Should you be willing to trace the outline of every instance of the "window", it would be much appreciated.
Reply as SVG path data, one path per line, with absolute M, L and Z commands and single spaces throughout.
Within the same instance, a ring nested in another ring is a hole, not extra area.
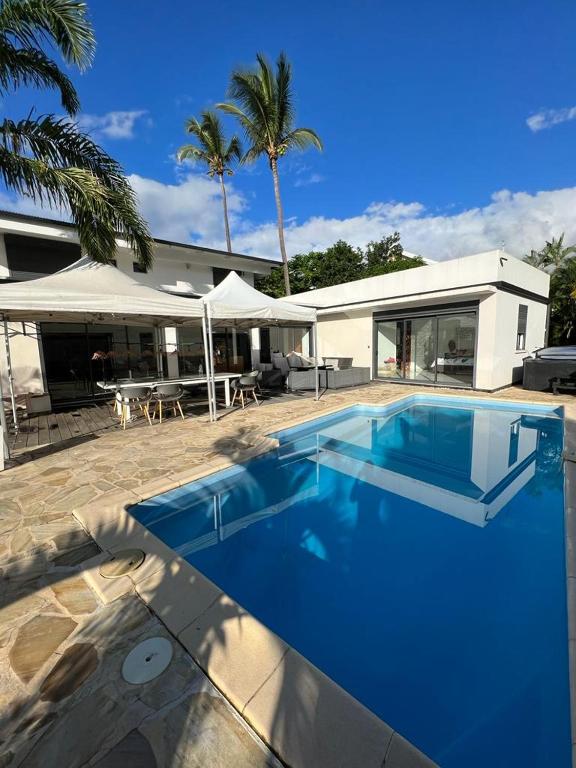
M 528 306 L 520 304 L 518 310 L 518 321 L 517 330 L 516 351 L 524 351 L 526 348 L 526 336 L 527 322 Z
M 232 270 L 224 268 L 216 267 L 212 267 L 213 277 L 213 283 L 215 287 L 221 283 Z
M 138 262 L 133 262 L 133 272 L 138 273 L 147 273 L 147 269 Z
M 79 245 L 72 243 L 29 236 L 15 235 L 7 232 L 4 236 L 8 265 L 11 273 L 50 274 L 69 266 L 81 257 L 81 250 Z

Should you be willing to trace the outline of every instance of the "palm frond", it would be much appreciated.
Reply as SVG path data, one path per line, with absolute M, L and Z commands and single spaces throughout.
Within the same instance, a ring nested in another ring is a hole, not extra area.
M 43 51 L 35 49 L 17 48 L 0 37 L 0 91 L 5 92 L 16 89 L 21 86 L 32 86 L 59 89 L 62 106 L 70 115 L 76 114 L 80 107 L 78 95 L 71 81 L 59 68 L 56 63 L 49 59 Z
M 246 72 L 237 72 L 232 75 L 228 93 L 238 104 L 241 110 L 248 119 L 248 123 L 242 126 L 246 132 L 247 124 L 254 135 L 248 136 L 253 143 L 257 141 L 273 141 L 275 131 L 274 106 L 266 99 L 265 87 L 257 74 Z
M 293 94 L 291 85 L 292 77 L 291 65 L 282 51 L 277 61 L 277 91 L 276 95 L 277 105 L 277 116 L 278 130 L 279 134 L 290 132 L 295 120 L 293 101 Z
M 177 158 L 179 162 L 189 159 L 203 161 L 207 163 L 209 161 L 209 157 L 206 152 L 191 144 L 181 146 L 177 153 Z
M 315 146 L 318 150 L 322 151 L 323 147 L 321 140 L 314 130 L 307 128 L 299 128 L 295 129 L 285 136 L 284 141 L 287 148 L 291 147 L 295 147 L 301 150 L 307 149 L 311 146 Z
M 92 63 L 96 45 L 93 28 L 87 16 L 87 4 L 79 0 L 4 0 L 0 8 L 0 36 L 11 36 L 22 46 L 29 49 L 40 47 L 44 41 L 57 48 L 66 60 L 84 70 Z
M 241 142 L 238 135 L 232 136 L 224 154 L 225 161 L 227 165 L 234 160 L 241 161 L 242 157 L 242 147 Z
M 227 144 L 222 124 L 217 113 L 212 110 L 206 110 L 201 113 L 201 120 L 193 117 L 186 122 L 186 130 L 198 140 L 199 147 L 192 144 L 184 145 L 178 152 L 178 160 L 182 160 L 190 158 L 202 161 L 208 166 L 208 172 L 211 177 L 216 174 L 221 176 L 225 173 L 232 174 L 230 166 L 234 160 L 241 160 L 241 146 L 237 136 L 233 136 Z
M 135 194 L 124 175 L 121 166 L 111 158 L 87 136 L 69 122 L 47 116 L 38 121 L 24 120 L 17 123 L 7 120 L 0 124 L 0 177 L 8 188 L 39 203 L 69 209 L 78 230 L 81 245 L 95 260 L 108 261 L 115 257 L 117 235 L 126 240 L 143 266 L 149 267 L 153 259 L 152 241 L 147 225 L 138 212 Z

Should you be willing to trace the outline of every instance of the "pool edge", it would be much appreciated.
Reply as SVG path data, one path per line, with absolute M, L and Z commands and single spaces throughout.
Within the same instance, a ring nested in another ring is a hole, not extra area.
M 566 583 L 568 630 L 568 647 L 572 749 L 572 767 L 576 768 L 576 463 L 566 457 L 576 455 L 576 403 L 564 404 L 564 495 L 565 529 Z

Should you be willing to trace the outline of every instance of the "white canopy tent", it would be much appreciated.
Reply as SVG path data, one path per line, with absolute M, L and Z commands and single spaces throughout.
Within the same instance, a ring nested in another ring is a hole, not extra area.
M 220 284 L 202 297 L 206 309 L 207 331 L 210 352 L 209 356 L 213 410 L 212 418 L 215 418 L 216 404 L 214 390 L 214 377 L 212 343 L 212 327 L 224 325 L 239 328 L 250 328 L 276 326 L 287 327 L 303 326 L 312 328 L 315 366 L 316 400 L 319 397 L 316 312 L 314 308 L 302 306 L 278 300 L 262 293 L 244 281 L 236 272 L 232 270 Z
M 82 322 L 95 324 L 118 323 L 125 325 L 151 325 L 157 334 L 161 327 L 184 325 L 202 325 L 205 334 L 205 309 L 201 300 L 174 296 L 144 285 L 111 265 L 96 263 L 86 256 L 55 274 L 33 280 L 0 286 L 0 317 L 3 321 L 10 394 L 15 425 L 17 423 L 9 339 L 8 322 Z M 4 446 L 0 458 L 0 469 L 7 452 L 7 429 L 3 405 L 0 414 Z M 3 400 L 2 386 L 0 378 L 0 404 Z M 209 358 L 206 352 L 206 366 Z
M 212 327 L 221 325 L 246 328 L 273 326 L 312 326 L 316 375 L 316 399 L 318 399 L 318 378 L 316 310 L 277 300 L 259 292 L 233 272 L 201 299 L 174 296 L 144 285 L 112 266 L 94 262 L 87 256 L 53 275 L 19 283 L 0 285 L 0 318 L 3 322 L 11 399 L 15 423 L 17 422 L 8 330 L 8 322 L 81 322 L 97 324 L 118 323 L 125 325 L 150 325 L 156 329 L 172 326 L 202 325 L 206 369 L 209 382 L 209 407 L 211 420 L 216 420 L 216 407 L 212 339 Z M 4 447 L 0 454 L 0 470 L 8 454 L 8 435 L 3 405 L 0 414 Z M 3 401 L 2 385 L 0 378 L 0 405 Z
M 0 311 L 6 321 L 23 321 L 80 322 L 101 323 L 113 321 L 131 325 L 151 324 L 160 327 L 201 322 L 204 312 L 202 302 L 197 299 L 174 296 L 144 285 L 111 265 L 100 264 L 85 257 L 55 274 L 33 280 L 0 286 Z

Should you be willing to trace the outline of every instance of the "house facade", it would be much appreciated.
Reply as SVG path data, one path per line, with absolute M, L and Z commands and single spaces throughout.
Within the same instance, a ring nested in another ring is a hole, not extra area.
M 353 366 L 370 367 L 372 379 L 493 391 L 521 380 L 523 359 L 531 352 L 545 345 L 548 313 L 549 275 L 500 250 L 494 250 L 412 269 L 293 295 L 289 300 L 316 307 L 318 311 L 318 343 L 320 356 L 353 358 Z
M 152 327 L 73 323 L 11 323 L 8 328 L 15 389 L 17 394 L 49 393 L 53 405 L 85 401 L 101 394 L 96 382 L 105 378 L 154 374 L 158 367 L 158 351 L 162 356 L 162 368 L 167 374 L 176 376 L 202 371 L 204 358 L 200 328 L 164 328 L 158 338 Z M 245 255 L 156 239 L 153 268 L 147 272 L 141 269 L 127 243 L 118 240 L 116 267 L 146 285 L 174 294 L 196 298 L 208 292 L 233 269 L 252 286 L 257 275 L 267 275 L 277 262 Z M 8 212 L 0 212 L 0 284 L 28 280 L 51 274 L 77 261 L 82 255 L 75 227 L 68 223 Z M 260 334 L 256 331 L 242 331 L 231 328 L 218 328 L 214 335 L 214 346 L 219 368 L 242 372 L 260 359 Z M 0 366 L 6 391 L 6 348 L 3 342 L 0 347 Z

